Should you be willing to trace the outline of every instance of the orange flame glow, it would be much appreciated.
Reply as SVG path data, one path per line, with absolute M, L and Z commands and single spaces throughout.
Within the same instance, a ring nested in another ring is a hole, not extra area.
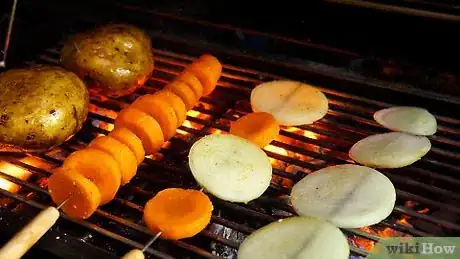
M 280 155 L 287 156 L 288 154 L 288 153 L 285 149 L 275 146 L 269 144 L 263 148 L 264 150 L 272 152 Z M 280 161 L 276 159 L 269 157 L 269 159 L 272 165 L 276 167 Z
M 0 171 L 6 174 L 14 177 L 18 179 L 26 181 L 31 175 L 32 173 L 26 170 L 14 165 L 4 161 L 0 161 Z M 20 190 L 20 186 L 9 181 L 3 178 L 0 178 L 0 188 L 10 192 L 12 193 L 16 193 Z M 22 159 L 24 160 L 28 159 L 26 158 L 27 159 Z
M 307 130 L 303 130 L 298 128 L 292 127 L 287 127 L 283 129 L 288 132 L 292 132 L 297 134 L 302 135 L 308 138 L 314 139 L 318 139 L 318 134 L 315 133 Z

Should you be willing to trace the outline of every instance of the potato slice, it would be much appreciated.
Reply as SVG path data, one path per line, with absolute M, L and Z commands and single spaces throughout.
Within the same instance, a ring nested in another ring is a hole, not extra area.
M 262 83 L 253 89 L 250 98 L 253 111 L 258 112 L 264 112 L 271 113 L 281 125 L 297 125 L 310 124 L 324 117 L 328 110 L 328 101 L 325 95 L 319 90 L 312 86 L 300 82 L 283 80 Z
M 209 135 L 202 138 L 192 145 L 189 156 L 189 163 L 192 173 L 196 180 L 202 187 L 215 196 L 221 199 L 236 202 L 248 202 L 259 197 L 268 187 L 271 181 L 272 173 L 272 168 L 269 160 L 267 156 L 258 146 L 243 138 L 229 134 L 224 134 L 220 135 Z
M 431 148 L 431 144 L 428 138 L 421 136 L 415 136 L 410 134 L 398 132 L 390 132 L 392 133 L 387 133 L 372 135 L 361 140 L 354 144 L 349 151 L 349 156 L 355 161 L 361 164 L 377 168 L 398 168 L 410 165 L 415 162 L 428 153 Z
M 425 109 L 417 107 L 399 106 L 401 107 L 395 107 L 384 109 L 378 111 L 374 114 L 374 118 L 376 122 L 385 127 L 391 130 L 396 131 L 404 132 L 416 135 L 426 136 L 435 134 L 437 130 L 437 122 L 435 117 Z
M 343 164 L 324 168 L 306 176 L 292 188 L 291 196 L 291 202 L 296 212 L 302 216 L 313 216 L 327 220 L 338 227 L 349 228 L 356 228 L 376 224 L 390 215 L 394 206 L 396 198 L 395 188 L 389 179 L 378 171 L 368 167 L 350 164 Z
M 347 259 L 350 252 L 347 241 L 343 233 L 335 226 L 325 221 L 316 218 L 308 217 L 292 217 L 269 224 L 254 232 L 245 239 L 239 248 L 238 255 L 238 259 L 279 259 L 283 258 L 290 259 Z

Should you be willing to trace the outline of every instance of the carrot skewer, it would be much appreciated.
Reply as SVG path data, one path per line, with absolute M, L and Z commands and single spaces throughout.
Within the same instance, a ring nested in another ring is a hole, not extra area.
M 222 72 L 222 66 L 218 60 L 213 56 L 208 54 L 204 54 L 190 64 L 185 70 L 192 73 L 198 78 L 201 83 L 203 87 L 203 95 L 207 95 L 211 93 L 215 89 L 220 76 Z
M 184 102 L 183 102 L 181 98 L 172 92 L 170 91 L 165 90 L 161 90 L 155 93 L 154 94 L 154 95 L 159 97 L 166 101 L 171 106 L 172 106 L 175 112 L 177 120 L 177 127 L 179 127 L 185 121 L 186 117 L 187 109 Z
M 200 99 L 203 95 L 203 87 L 200 81 L 199 80 L 192 72 L 188 71 L 183 71 L 176 79 L 185 83 L 191 87 L 198 99 Z
M 77 174 L 79 173 L 88 179 L 96 185 L 101 195 L 101 206 L 111 201 L 114 197 L 121 183 L 121 174 L 119 166 L 115 159 L 110 155 L 103 151 L 93 148 L 87 148 L 85 149 L 79 150 L 73 153 L 64 160 L 63 167 L 64 168 Z
M 193 108 L 197 102 L 198 98 L 195 94 L 191 87 L 185 83 L 184 83 L 180 81 L 174 81 L 166 85 L 164 89 L 172 92 L 181 98 L 185 105 L 187 110 L 189 110 Z
M 131 107 L 129 107 L 122 110 L 118 115 L 115 120 L 115 129 L 124 127 L 127 128 L 136 134 L 142 142 L 146 154 L 152 154 L 156 153 L 160 149 L 164 142 L 164 137 L 160 126 L 158 122 L 153 118 L 144 112 L 143 112 Z
M 173 107 L 160 97 L 151 94 L 147 94 L 140 97 L 135 100 L 130 107 L 135 108 L 144 112 L 148 114 L 154 118 L 159 123 L 163 133 L 165 140 L 168 140 L 175 134 L 177 122 L 178 123 L 177 119 L 176 114 Z
M 88 147 L 98 149 L 107 153 L 113 157 L 117 162 L 119 166 L 121 174 L 121 184 L 124 185 L 128 183 L 134 176 L 137 170 L 137 160 L 133 152 L 125 145 L 114 138 L 107 136 L 101 136 L 96 138 L 90 143 Z
M 141 164 L 145 157 L 145 151 L 143 147 L 142 142 L 133 132 L 126 128 L 117 128 L 112 131 L 107 135 L 116 139 L 127 146 L 135 155 L 137 160 L 137 165 Z

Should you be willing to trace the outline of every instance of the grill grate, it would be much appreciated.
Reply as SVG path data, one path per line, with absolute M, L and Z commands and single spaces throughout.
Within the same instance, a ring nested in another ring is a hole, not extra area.
M 290 192 L 290 187 L 307 173 L 331 165 L 351 162 L 346 153 L 353 143 L 367 135 L 386 131 L 372 120 L 373 111 L 393 105 L 385 100 L 376 100 L 364 95 L 357 95 L 329 88 L 320 88 L 327 96 L 330 103 L 330 110 L 324 119 L 313 124 L 296 127 L 285 127 L 281 130 L 279 138 L 265 149 L 274 167 L 274 176 L 271 186 L 262 197 L 246 205 L 232 203 L 212 198 L 215 209 L 210 226 L 196 237 L 187 240 L 173 241 L 158 240 L 145 252 L 155 258 L 235 258 L 237 247 L 244 237 L 259 227 L 282 218 L 294 215 L 286 199 Z M 94 216 L 85 221 L 64 218 L 81 226 L 87 234 L 82 238 L 87 242 L 96 244 L 97 240 L 91 235 L 98 235 L 124 243 L 125 246 L 104 248 L 120 255 L 133 247 L 141 248 L 151 235 L 141 221 L 142 207 L 149 198 L 162 189 L 175 186 L 198 188 L 187 166 L 187 155 L 189 148 L 199 137 L 221 131 L 228 131 L 230 122 L 250 111 L 249 96 L 252 87 L 264 81 L 284 78 L 279 76 L 244 68 L 240 66 L 224 65 L 223 75 L 216 90 L 211 96 L 202 98 L 200 104 L 188 113 L 187 120 L 178 130 L 176 136 L 165 144 L 159 154 L 147 158 L 139 168 L 138 173 L 131 183 L 121 188 L 115 200 L 109 204 L 98 209 Z M 397 189 L 397 204 L 391 216 L 377 225 L 360 229 L 343 229 L 349 240 L 353 256 L 364 255 L 380 237 L 409 235 L 418 236 L 454 236 L 460 232 L 460 209 L 455 205 L 460 196 L 460 169 L 459 165 L 460 131 L 456 125 L 460 125 L 460 120 L 443 115 L 436 115 L 439 125 L 439 132 L 430 139 L 433 145 L 431 152 L 420 161 L 411 166 L 396 170 L 382 170 L 392 181 Z M 117 112 L 140 95 L 154 92 L 160 89 L 184 68 L 194 57 L 154 48 L 156 66 L 153 75 L 145 85 L 130 96 L 102 101 L 96 97 L 92 97 L 89 117 L 83 129 L 73 138 L 66 143 L 46 153 L 35 155 L 27 154 L 23 157 L 7 156 L 1 158 L 6 166 L 0 167 L 0 176 L 23 187 L 17 194 L 0 189 L 0 195 L 41 209 L 51 204 L 45 185 L 51 168 L 59 166 L 68 154 L 83 147 L 99 134 L 107 134 L 113 127 L 113 121 Z M 36 62 L 58 64 L 58 46 L 45 50 L 39 57 Z M 27 180 L 21 180 L 9 175 L 11 168 L 19 168 L 32 172 L 32 176 Z M 7 206 L 15 207 L 17 203 L 10 200 Z

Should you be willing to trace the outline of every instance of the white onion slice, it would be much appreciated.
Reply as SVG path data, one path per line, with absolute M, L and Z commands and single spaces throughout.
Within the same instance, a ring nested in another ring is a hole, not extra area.
M 428 138 L 421 136 L 417 136 L 400 132 L 390 132 L 392 133 L 387 133 L 372 135 L 361 140 L 354 144 L 349 151 L 349 156 L 355 161 L 361 164 L 377 168 L 398 168 L 410 165 L 418 160 L 428 153 L 431 148 L 431 144 Z
M 196 180 L 204 189 L 220 199 L 235 202 L 248 202 L 261 196 L 270 184 L 272 176 L 272 167 L 267 155 L 258 146 L 243 138 L 230 134 L 221 134 L 217 135 L 208 135 L 195 142 L 191 148 L 189 155 L 189 165 L 192 173 Z
M 276 81 L 272 81 L 260 84 L 253 89 L 251 93 L 251 103 L 253 111 L 271 113 L 280 125 L 295 125 L 310 124 L 324 117 L 328 110 L 328 101 L 326 97 L 321 91 L 314 87 L 297 81 L 281 80 Z
M 291 202 L 296 212 L 302 216 L 315 216 L 329 221 L 336 226 L 343 228 L 355 228 L 367 226 L 375 224 L 381 221 L 390 215 L 393 209 L 396 198 L 396 192 L 394 187 L 390 180 L 384 175 L 374 169 L 368 167 L 350 164 L 346 164 L 327 167 L 310 174 L 305 177 L 292 187 L 291 198 Z
M 267 225 L 254 232 L 245 239 L 239 248 L 238 253 L 238 259 L 313 259 L 347 259 L 350 252 L 347 241 L 343 233 L 338 228 L 327 222 L 316 218 L 306 217 L 292 217 L 276 222 Z
M 435 134 L 437 130 L 437 122 L 435 117 L 429 112 L 425 109 L 417 107 L 399 106 L 380 110 L 374 113 L 374 118 L 376 122 L 385 127 L 391 130 L 396 131 L 404 132 L 416 135 L 426 136 Z

